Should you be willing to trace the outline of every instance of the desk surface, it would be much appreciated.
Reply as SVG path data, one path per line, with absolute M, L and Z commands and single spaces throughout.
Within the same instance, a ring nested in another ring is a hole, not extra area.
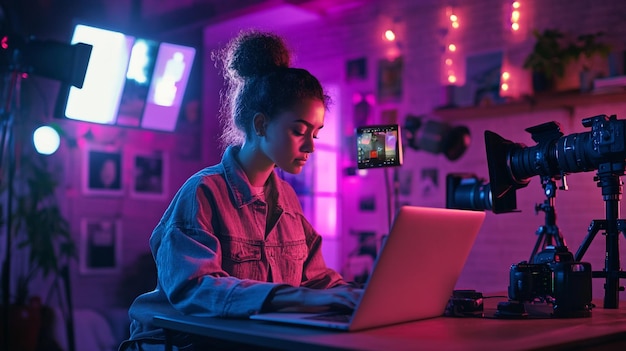
M 596 307 L 589 318 L 502 319 L 488 318 L 464 318 L 442 317 L 355 332 L 334 331 L 318 328 L 291 326 L 260 321 L 209 318 L 186 316 L 175 317 L 155 316 L 155 325 L 165 328 L 232 342 L 243 342 L 279 350 L 325 350 L 414 350 L 418 349 L 455 350 L 483 350 L 487 349 L 516 350 L 557 350 L 591 348 L 597 349 L 601 346 L 611 350 L 626 349 L 626 308 L 608 309 Z M 485 309 L 486 315 L 490 315 L 489 309 Z

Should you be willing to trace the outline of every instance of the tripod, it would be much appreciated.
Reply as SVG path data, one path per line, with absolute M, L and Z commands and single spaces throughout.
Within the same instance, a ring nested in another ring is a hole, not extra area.
M 547 199 L 541 204 L 535 204 L 535 212 L 542 211 L 545 213 L 545 224 L 536 231 L 538 237 L 528 262 L 533 263 L 535 256 L 540 248 L 544 248 L 548 246 L 554 245 L 558 247 L 565 247 L 566 245 L 562 235 L 556 224 L 555 200 L 557 187 L 554 179 L 548 176 L 542 176 L 542 186 Z M 565 180 L 563 175 L 563 184 L 560 189 L 566 189 Z
M 619 286 L 619 278 L 626 278 L 626 272 L 620 271 L 619 244 L 619 234 L 621 231 L 626 237 L 626 223 L 623 219 L 619 219 L 619 201 L 621 197 L 622 189 L 622 183 L 619 177 L 624 174 L 623 163 L 621 172 L 614 172 L 615 167 L 612 163 L 600 165 L 597 174 L 594 178 L 602 189 L 602 195 L 605 202 L 605 212 L 606 216 L 605 220 L 592 220 L 588 230 L 588 233 L 575 255 L 575 260 L 580 261 L 587 250 L 593 239 L 599 230 L 605 230 L 606 244 L 605 267 L 603 271 L 592 271 L 592 277 L 606 278 L 605 286 L 604 308 L 619 308 L 619 292 L 625 289 Z

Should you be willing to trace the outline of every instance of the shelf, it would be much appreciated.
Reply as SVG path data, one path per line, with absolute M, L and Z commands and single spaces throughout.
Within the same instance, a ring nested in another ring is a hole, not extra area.
M 528 96 L 519 101 L 483 106 L 457 107 L 443 107 L 434 110 L 434 114 L 445 120 L 456 120 L 476 118 L 494 117 L 556 109 L 564 109 L 573 113 L 574 107 L 602 104 L 626 102 L 626 89 L 625 91 L 600 93 L 582 93 L 578 91 L 569 91 L 540 94 L 533 96 Z

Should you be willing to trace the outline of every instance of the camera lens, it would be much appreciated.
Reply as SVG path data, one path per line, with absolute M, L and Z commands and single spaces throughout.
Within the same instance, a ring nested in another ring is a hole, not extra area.
M 526 179 L 534 175 L 555 176 L 565 173 L 585 172 L 597 169 L 603 163 L 617 163 L 621 165 L 624 161 L 625 151 L 624 133 L 626 129 L 623 121 L 602 115 L 587 119 L 583 124 L 592 128 L 591 132 L 575 133 L 565 136 L 561 133 L 557 124 L 552 122 L 526 129 L 533 135 L 533 140 L 538 141 L 537 145 L 530 147 L 525 147 L 519 144 L 511 144 L 509 149 L 510 173 L 517 180 Z
M 477 210 L 492 210 L 492 200 L 491 191 L 489 183 L 484 183 L 482 179 L 472 176 L 453 174 L 449 174 L 447 180 L 447 184 L 448 200 L 447 207 L 451 208 Z

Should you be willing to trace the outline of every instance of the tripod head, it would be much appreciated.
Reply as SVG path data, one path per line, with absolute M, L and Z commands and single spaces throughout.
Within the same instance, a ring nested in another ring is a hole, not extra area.
M 565 176 L 554 177 L 546 175 L 541 177 L 542 185 L 546 198 L 542 204 L 535 204 L 535 211 L 536 215 L 540 211 L 545 212 L 545 223 L 536 232 L 538 238 L 528 262 L 533 262 L 540 249 L 544 249 L 548 247 L 555 246 L 558 248 L 566 248 L 566 243 L 556 223 L 556 219 L 555 200 L 557 187 L 556 183 L 556 179 L 560 179 L 562 182 L 558 189 L 567 190 L 567 184 L 565 180 Z

